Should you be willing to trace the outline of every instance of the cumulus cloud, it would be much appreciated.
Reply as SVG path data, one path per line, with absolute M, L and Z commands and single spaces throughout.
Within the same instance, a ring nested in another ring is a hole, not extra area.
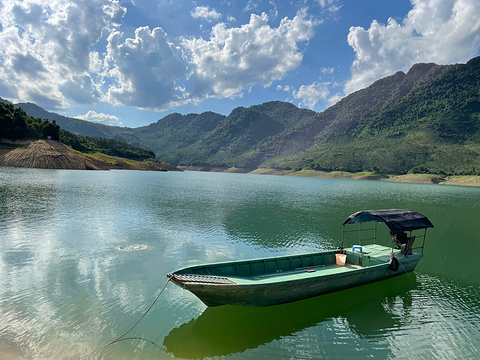
M 293 19 L 283 18 L 277 28 L 272 28 L 268 23 L 268 16 L 264 13 L 259 16 L 252 13 L 249 23 L 237 28 L 228 28 L 223 22 L 214 26 L 211 32 L 209 40 L 198 38 L 183 39 L 182 45 L 189 50 L 194 68 L 194 77 L 195 85 L 194 96 L 203 96 L 208 92 L 208 96 L 221 97 L 229 97 L 240 96 L 244 88 L 259 84 L 269 86 L 272 82 L 283 78 L 287 72 L 297 68 L 301 63 L 303 56 L 298 47 L 298 43 L 308 41 L 313 35 L 314 21 L 307 17 L 306 10 L 299 12 Z
M 300 106 L 304 106 L 313 110 L 316 104 L 321 100 L 327 100 L 329 93 L 329 88 L 328 90 L 329 83 L 315 82 L 309 85 L 303 85 L 297 90 L 293 90 L 293 95 L 295 99 L 301 99 Z
M 98 113 L 92 110 L 87 112 L 87 113 L 83 115 L 79 115 L 75 116 L 75 118 L 92 122 L 96 122 L 101 123 L 105 125 L 122 125 L 122 124 L 116 116 L 103 113 Z
M 63 108 L 68 104 L 60 88 L 67 83 L 79 78 L 85 80 L 84 76 L 88 73 L 90 64 L 90 48 L 102 37 L 103 31 L 119 25 L 125 13 L 125 9 L 119 5 L 118 0 L 78 0 L 74 2 L 66 0 L 36 0 L 20 2 L 13 0 L 1 0 L 2 10 L 0 14 L 0 64 L 2 68 L 0 80 L 14 99 L 25 101 L 37 101 L 48 99 L 49 106 L 55 108 Z M 77 90 L 83 89 L 90 91 L 90 87 L 80 86 Z M 43 100 L 39 105 L 46 105 Z
M 63 95 L 81 104 L 93 104 L 102 97 L 102 93 L 100 84 L 95 83 L 89 74 L 85 74 L 78 76 L 73 76 L 67 81 L 59 86 L 59 88 Z
M 283 91 L 289 94 L 293 97 L 288 101 L 294 102 L 292 99 L 300 100 L 297 106 L 309 108 L 314 111 L 320 101 L 322 109 L 326 105 L 328 107 L 333 105 L 339 101 L 343 96 L 338 93 L 331 96 L 331 88 L 332 84 L 329 82 L 322 82 L 316 81 L 309 85 L 302 85 L 297 89 L 294 87 L 287 85 L 277 85 L 276 88 L 279 91 Z
M 136 28 L 135 38 L 128 38 L 122 41 L 120 32 L 112 32 L 108 39 L 107 54 L 107 61 L 112 65 L 108 75 L 116 82 L 108 90 L 107 99 L 115 104 L 120 104 L 148 109 L 159 109 L 166 106 L 173 100 L 182 96 L 182 90 L 177 84 L 177 80 L 185 77 L 187 69 L 187 64 L 181 48 L 168 41 L 166 33 L 160 27 L 151 30 L 147 27 Z
M 356 57 L 352 67 L 352 78 L 345 84 L 344 92 L 347 94 L 367 86 L 379 78 L 390 75 L 400 70 L 407 71 L 413 64 L 421 62 L 433 62 L 441 64 L 460 62 L 464 62 L 476 55 L 480 45 L 480 3 L 476 0 L 411 0 L 413 7 L 401 24 L 390 17 L 386 25 L 373 21 L 367 30 L 361 27 L 351 27 L 348 36 L 348 42 L 355 52 Z
M 0 0 L 0 89 L 3 96 L 13 101 L 30 101 L 49 109 L 65 109 L 71 101 L 81 104 L 94 104 L 100 102 L 108 102 L 115 105 L 132 106 L 143 109 L 164 110 L 176 105 L 200 101 L 209 97 L 225 98 L 242 96 L 242 92 L 258 84 L 267 87 L 301 65 L 303 57 L 301 47 L 313 37 L 315 21 L 307 15 L 307 10 L 299 11 L 294 18 L 283 18 L 276 27 L 271 25 L 268 14 L 251 15 L 249 22 L 238 27 L 221 23 L 214 25 L 208 38 L 181 38 L 177 44 L 173 43 L 162 28 L 138 27 L 132 36 L 125 36 L 120 26 L 127 11 L 118 0 Z M 223 16 L 215 10 L 206 6 L 198 6 L 191 13 L 192 17 L 216 22 Z M 227 21 L 236 21 L 229 16 Z M 269 2 L 276 9 L 274 1 Z
M 191 12 L 191 16 L 196 19 L 202 19 L 206 20 L 210 22 L 216 21 L 220 19 L 222 15 L 219 13 L 214 9 L 210 9 L 210 7 L 208 6 L 198 6 Z

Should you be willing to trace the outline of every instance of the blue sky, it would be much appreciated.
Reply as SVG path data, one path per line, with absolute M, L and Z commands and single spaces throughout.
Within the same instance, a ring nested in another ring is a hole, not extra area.
M 440 64 L 463 63 L 480 54 L 480 2 L 476 0 L 259 0 L 253 1 L 125 0 L 0 0 L 0 96 L 13 102 L 32 102 L 48 110 L 64 115 L 107 124 L 134 127 L 147 125 L 173 112 L 186 113 L 212 111 L 228 115 L 236 106 L 249 106 L 273 100 L 289 101 L 300 107 L 321 111 L 336 103 L 343 97 L 399 70 L 406 72 L 416 62 L 433 62 Z

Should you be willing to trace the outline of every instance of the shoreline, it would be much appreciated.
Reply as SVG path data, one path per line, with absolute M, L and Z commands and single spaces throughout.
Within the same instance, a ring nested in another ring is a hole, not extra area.
M 326 178 L 360 180 L 368 180 L 428 184 L 454 185 L 461 186 L 480 186 L 480 176 L 474 175 L 458 175 L 446 176 L 434 174 L 416 174 L 394 175 L 387 175 L 370 172 L 351 173 L 342 171 L 335 171 L 329 172 L 313 170 L 302 170 L 298 171 L 292 170 L 280 170 L 263 168 L 251 169 L 230 167 L 232 168 L 227 168 L 200 166 L 191 166 L 187 167 L 180 167 L 182 170 L 189 171 L 223 172 L 230 173 L 256 174 L 263 175 L 292 176 Z

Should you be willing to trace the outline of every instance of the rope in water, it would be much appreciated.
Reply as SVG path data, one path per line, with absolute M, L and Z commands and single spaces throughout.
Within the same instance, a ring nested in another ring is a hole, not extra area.
M 401 262 L 399 262 L 400 265 L 403 269 L 405 273 L 409 278 L 410 279 L 411 279 L 410 275 L 405 268 Z
M 409 274 L 401 262 L 396 259 L 399 265 L 400 266 L 402 267 L 406 275 L 410 278 L 411 278 Z M 391 262 L 393 258 L 395 258 L 393 250 L 392 251 L 390 254 L 391 261 L 390 259 Z
M 136 323 L 132 326 L 124 333 L 120 336 L 103 347 L 104 348 L 117 342 L 130 332 L 133 328 L 135 328 L 151 309 L 159 298 L 167 286 L 170 281 L 170 277 L 164 286 L 153 302 L 143 315 L 138 319 Z

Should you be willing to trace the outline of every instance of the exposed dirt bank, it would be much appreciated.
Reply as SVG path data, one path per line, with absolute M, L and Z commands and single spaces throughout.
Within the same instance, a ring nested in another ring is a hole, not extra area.
M 343 172 L 339 171 L 327 172 L 311 170 L 302 170 L 298 171 L 290 170 L 280 170 L 259 168 L 255 170 L 251 169 L 231 168 L 227 169 L 217 168 L 204 167 L 188 167 L 183 170 L 200 171 L 205 171 L 245 173 L 253 174 L 274 175 L 299 176 L 308 177 L 331 178 L 345 179 L 368 180 L 419 183 L 471 186 L 480 186 L 480 176 L 446 176 L 431 174 L 417 174 L 395 175 L 386 175 L 367 172 L 353 173 Z
M 0 143 L 0 166 L 5 167 L 39 168 L 46 169 L 64 169 L 87 170 L 99 170 L 122 169 L 164 171 L 174 171 L 178 169 L 168 164 L 158 161 L 137 161 L 110 156 L 98 153 L 92 154 L 86 154 L 76 151 L 60 142 L 52 140 L 30 140 L 14 141 L 2 140 Z

